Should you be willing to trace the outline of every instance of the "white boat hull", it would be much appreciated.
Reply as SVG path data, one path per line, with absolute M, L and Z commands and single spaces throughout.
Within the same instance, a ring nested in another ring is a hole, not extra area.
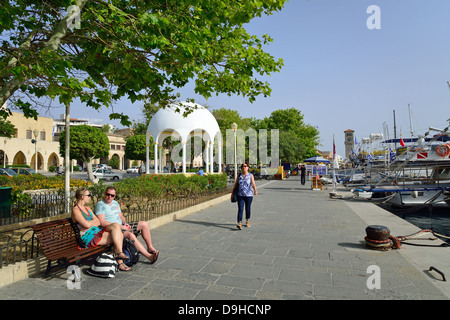
M 393 195 L 386 203 L 396 207 L 413 207 L 426 205 L 430 204 L 437 207 L 447 207 L 448 205 L 445 200 L 446 196 L 441 193 L 443 192 L 434 190 L 432 191 L 417 191 L 395 192 Z

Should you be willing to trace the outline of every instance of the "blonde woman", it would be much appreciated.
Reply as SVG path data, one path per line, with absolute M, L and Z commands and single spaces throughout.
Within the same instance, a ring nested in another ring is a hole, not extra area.
M 113 244 L 115 255 L 119 265 L 119 269 L 122 271 L 127 271 L 132 270 L 122 260 L 128 260 L 128 258 L 122 251 L 123 241 L 123 235 L 120 226 L 116 223 L 111 224 L 104 228 L 100 227 L 100 220 L 94 215 L 92 211 L 87 205 L 90 201 L 91 195 L 88 189 L 82 188 L 76 191 L 75 197 L 76 203 L 72 211 L 72 219 L 77 225 L 80 231 L 81 240 L 83 241 L 86 246 L 106 245 Z

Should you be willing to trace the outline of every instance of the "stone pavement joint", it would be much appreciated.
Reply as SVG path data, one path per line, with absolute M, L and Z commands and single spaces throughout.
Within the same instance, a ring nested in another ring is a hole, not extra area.
M 68 289 L 67 279 L 72 275 L 61 269 L 53 273 L 50 278 L 33 277 L 0 288 L 0 299 L 35 299 L 60 300 L 83 299 L 190 300 L 300 300 L 352 299 L 365 300 L 404 299 L 448 299 L 444 284 L 438 278 L 426 273 L 417 261 L 427 248 L 406 248 L 388 251 L 376 251 L 367 249 L 364 242 L 365 228 L 370 224 L 386 225 L 397 234 L 410 234 L 418 229 L 370 203 L 330 199 L 327 190 L 313 191 L 308 184 L 301 186 L 299 178 L 294 176 L 282 181 L 257 181 L 259 195 L 254 198 L 252 209 L 251 228 L 236 229 L 237 206 L 228 200 L 151 230 L 153 243 L 161 252 L 157 263 L 150 265 L 142 256 L 131 272 L 118 272 L 113 279 L 95 278 L 84 273 L 89 265 L 82 265 L 82 279 L 79 289 Z M 370 266 L 378 266 L 380 289 L 371 289 L 367 285 L 378 279 L 369 277 L 376 274 L 366 272 Z M 438 269 L 441 254 L 437 253 L 433 262 Z

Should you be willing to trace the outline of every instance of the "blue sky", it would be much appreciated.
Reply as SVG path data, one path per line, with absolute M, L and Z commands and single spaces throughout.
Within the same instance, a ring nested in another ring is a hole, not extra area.
M 412 128 L 416 134 L 424 133 L 430 126 L 444 128 L 450 116 L 450 90 L 446 83 L 450 80 L 450 0 L 417 0 L 290 0 L 281 12 L 252 21 L 246 28 L 253 34 L 269 34 L 275 41 L 265 49 L 276 57 L 284 58 L 284 66 L 280 72 L 264 79 L 270 82 L 273 91 L 270 98 L 259 97 L 253 104 L 241 97 L 215 96 L 207 100 L 194 94 L 193 87 L 189 86 L 180 91 L 183 99 L 190 97 L 195 98 L 196 102 L 211 108 L 225 108 L 238 110 L 242 117 L 265 118 L 274 110 L 294 107 L 302 112 L 307 123 L 319 127 L 321 142 L 320 150 L 332 150 L 332 139 L 334 134 L 338 154 L 344 155 L 344 130 L 353 129 L 358 140 L 373 133 L 383 132 L 383 123 L 387 123 L 391 137 L 393 137 L 393 109 L 396 113 L 397 136 L 410 137 L 410 126 L 408 104 L 412 105 Z M 104 110 L 102 114 L 73 103 L 70 116 L 78 118 L 108 119 L 108 113 Z M 381 29 L 369 30 L 365 22 L 372 15 L 365 11 L 371 5 L 378 5 L 381 13 Z M 126 100 L 114 107 L 114 111 L 128 113 L 132 119 L 139 119 L 141 112 L 140 104 L 131 105 Z

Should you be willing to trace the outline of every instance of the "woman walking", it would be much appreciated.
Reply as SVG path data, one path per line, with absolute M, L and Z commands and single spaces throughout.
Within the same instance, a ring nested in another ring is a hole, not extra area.
M 246 227 L 250 227 L 251 208 L 251 204 L 253 199 L 253 195 L 257 196 L 257 191 L 253 175 L 249 171 L 249 167 L 248 163 L 241 164 L 241 173 L 238 178 L 235 182 L 233 189 L 238 188 L 237 198 L 238 208 L 237 223 L 237 228 L 242 231 L 242 224 L 244 207 L 245 207 L 246 219 Z M 233 192 L 231 196 L 233 196 Z

